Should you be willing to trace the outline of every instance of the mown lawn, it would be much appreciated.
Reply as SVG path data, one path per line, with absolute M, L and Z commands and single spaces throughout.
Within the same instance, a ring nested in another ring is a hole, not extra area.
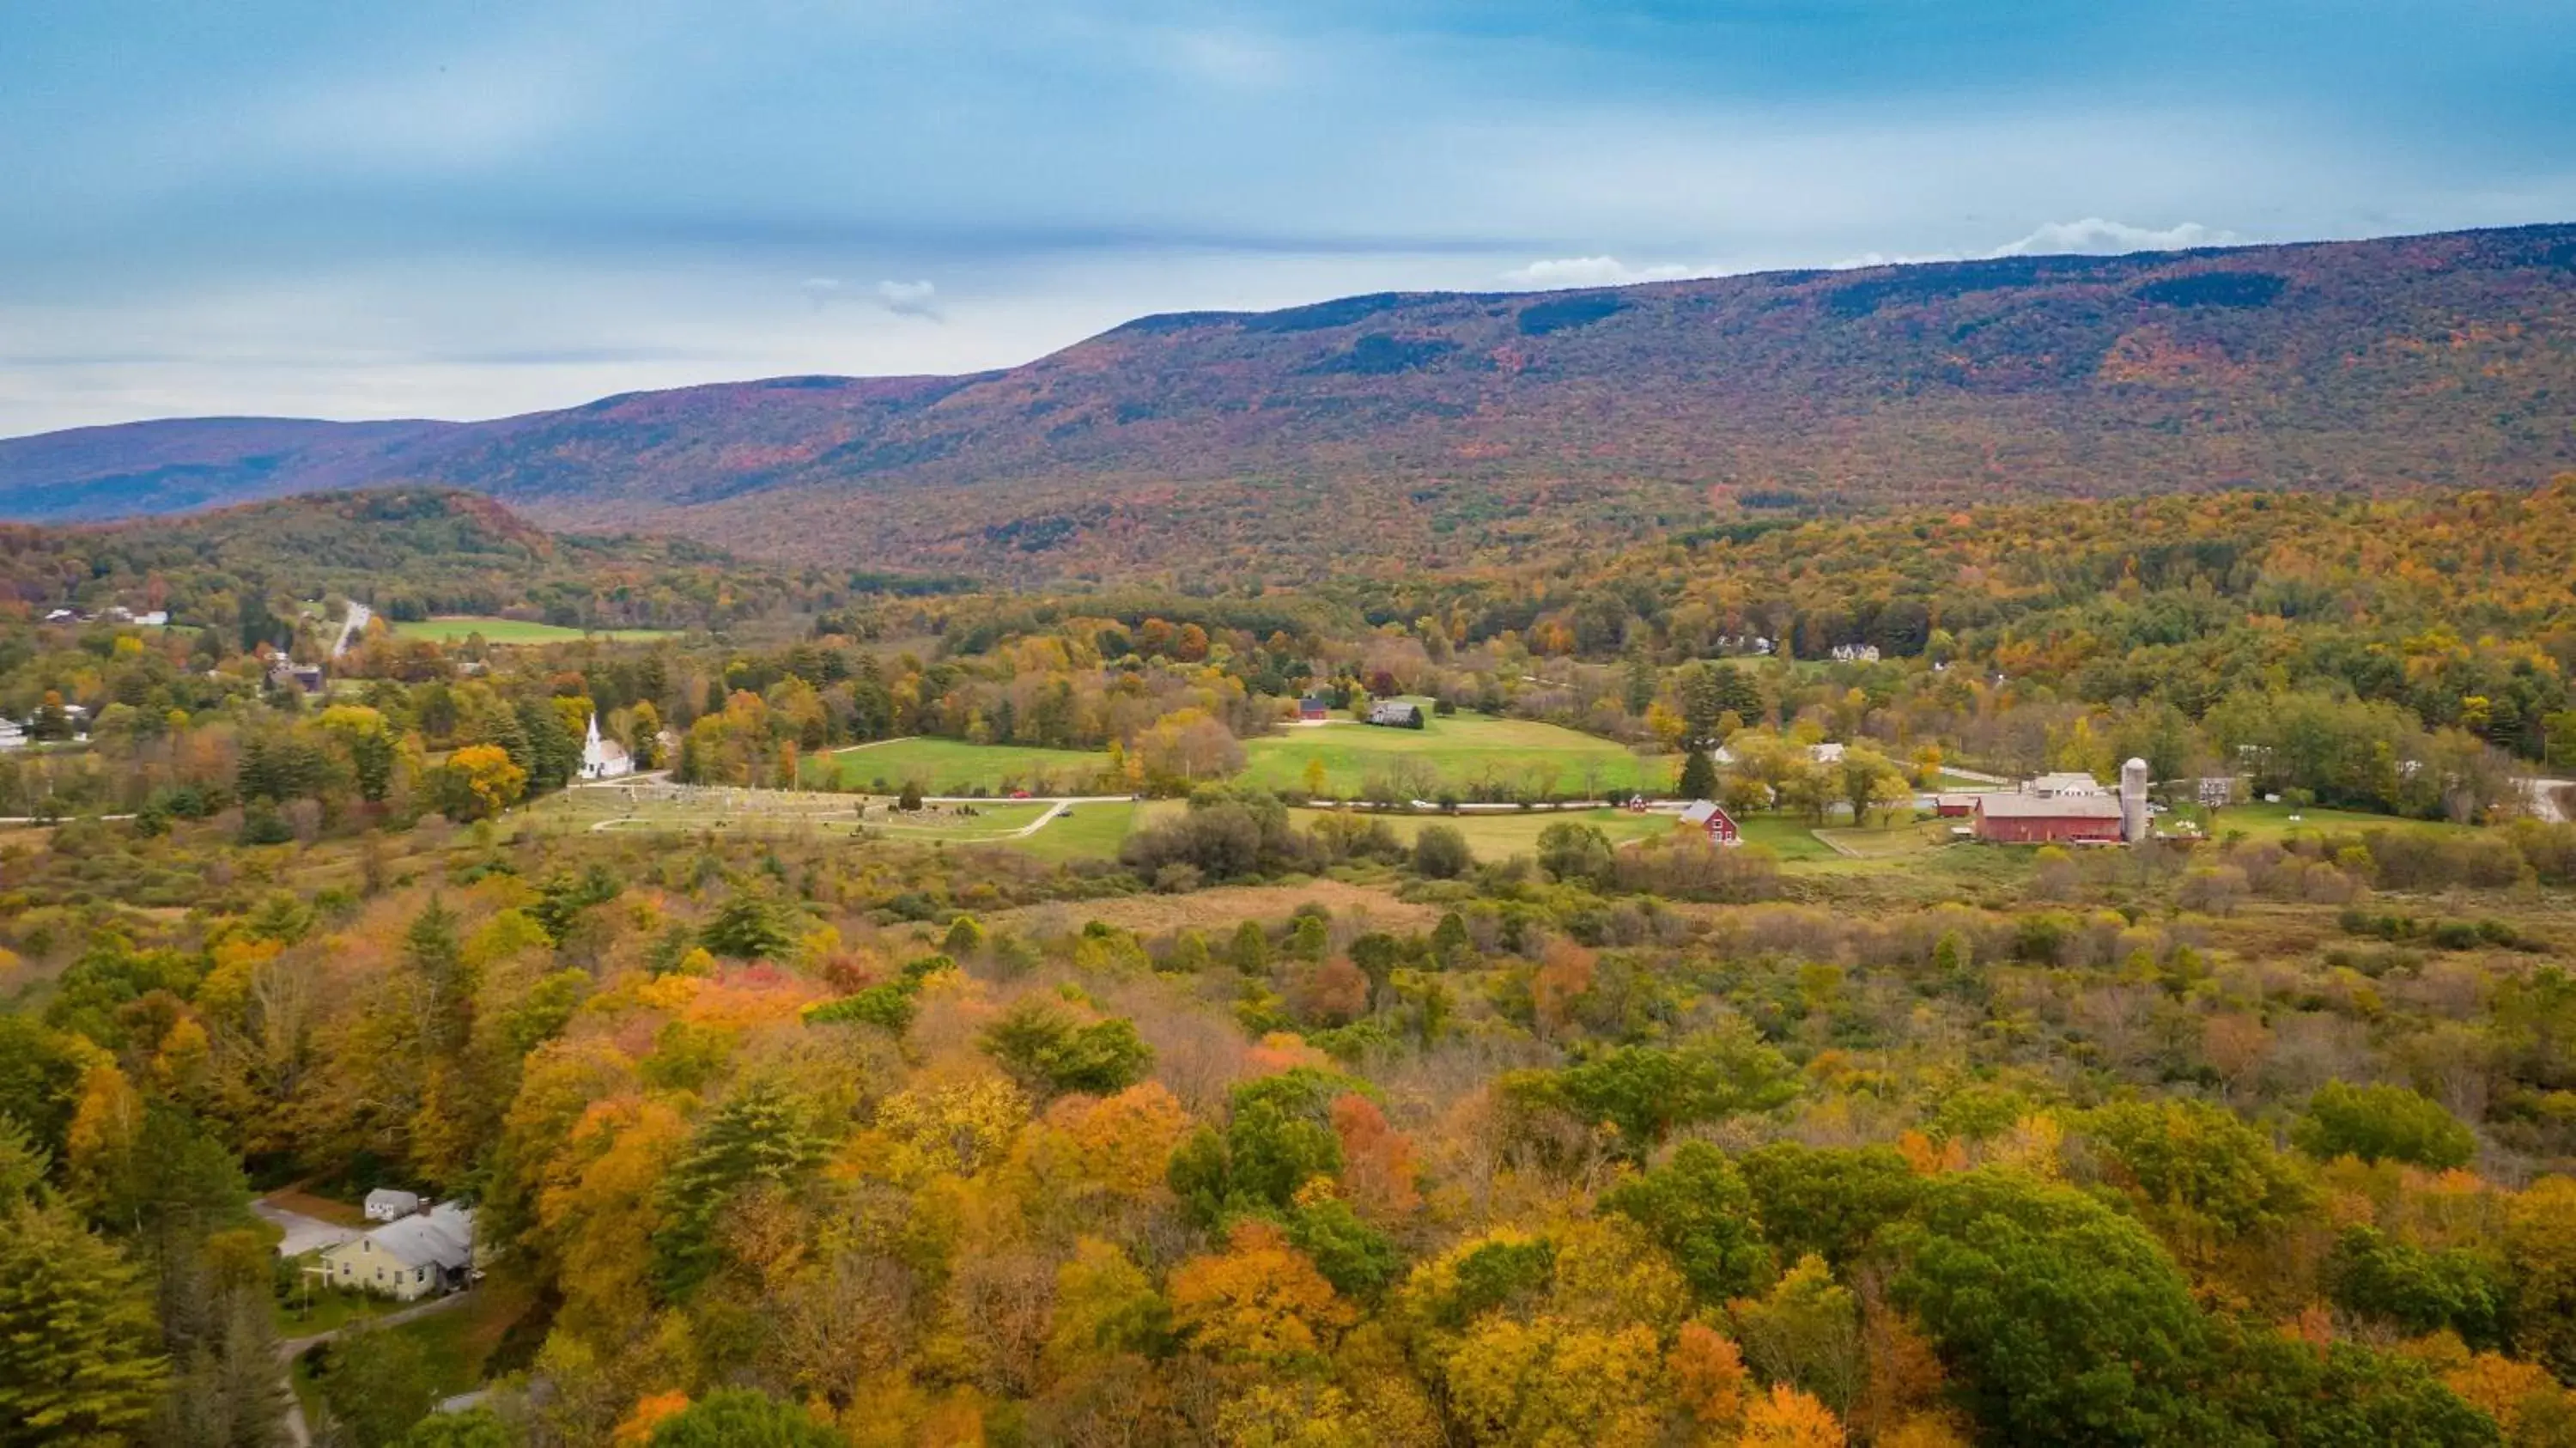
M 1032 835 L 1002 842 L 1007 847 L 1049 862 L 1088 858 L 1114 858 L 1130 833 L 1140 824 L 1152 806 L 1126 802 L 1078 804 Z
M 1679 763 L 1673 756 L 1641 757 L 1622 745 L 1550 724 L 1464 713 L 1430 719 L 1424 729 L 1381 728 L 1352 722 L 1292 728 L 1244 742 L 1247 764 L 1240 780 L 1265 788 L 1294 791 L 1308 789 L 1307 764 L 1323 763 L 1323 793 L 1340 797 L 1363 796 L 1372 779 L 1392 780 L 1408 766 L 1423 772 L 1424 798 L 1436 798 L 1443 789 L 1467 796 L 1479 785 L 1510 789 L 1542 789 L 1560 795 L 1669 791 Z
M 2392 829 L 2449 834 L 2465 832 L 2473 827 L 2361 812 L 2256 802 L 2230 806 L 2217 811 L 2214 823 L 2204 820 L 2204 827 L 2219 839 L 2239 830 L 2251 839 L 2273 841 L 2295 833 L 2357 833 L 2371 829 Z M 2200 818 L 2203 812 L 2193 807 L 2156 817 L 2159 827 L 2168 827 L 2179 818 Z
M 980 745 L 954 740 L 923 737 L 859 746 L 807 763 L 808 779 L 820 782 L 836 767 L 844 787 L 899 791 L 907 782 L 920 786 L 925 793 L 947 795 L 1004 794 L 1018 787 L 1045 794 L 1102 792 L 1100 775 L 1108 765 L 1107 753 L 1006 745 Z
M 1614 809 L 1577 812 L 1523 812 L 1440 814 L 1385 814 L 1383 818 L 1395 835 L 1409 843 L 1425 828 L 1441 824 L 1457 829 L 1479 860 L 1502 860 L 1516 855 L 1535 855 L 1538 837 L 1551 823 L 1572 822 L 1600 829 L 1614 844 L 1668 834 L 1677 827 L 1672 815 L 1637 815 Z M 1320 809 L 1292 809 L 1292 818 L 1302 828 L 1310 827 L 1328 812 Z
M 479 632 L 487 643 L 498 645 L 529 645 L 576 641 L 589 638 L 620 642 L 648 641 L 673 636 L 671 630 L 625 629 L 586 632 L 582 629 L 488 616 L 447 616 L 391 624 L 397 637 L 427 639 L 458 644 Z

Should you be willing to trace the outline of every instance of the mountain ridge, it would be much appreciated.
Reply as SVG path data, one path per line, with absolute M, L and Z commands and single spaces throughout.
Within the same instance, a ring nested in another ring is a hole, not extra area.
M 2255 486 L 2371 490 L 2419 484 L 2526 487 L 2576 465 L 2576 224 L 2368 240 L 1794 271 L 1548 292 L 1376 292 L 1273 311 L 1152 313 L 1017 367 L 954 376 L 769 378 L 615 395 L 576 407 L 479 422 L 307 423 L 286 419 L 166 420 L 0 441 L 0 516 L 60 521 L 162 511 L 303 491 L 401 483 L 473 487 L 560 528 L 651 527 L 793 560 L 1054 575 L 1188 569 L 1300 572 L 1300 555 L 1368 556 L 1400 567 L 1630 541 L 1772 505 L 1802 509 Z

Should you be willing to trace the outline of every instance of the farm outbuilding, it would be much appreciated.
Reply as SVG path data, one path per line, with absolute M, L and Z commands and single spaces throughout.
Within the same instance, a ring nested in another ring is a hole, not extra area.
M 1419 729 L 1425 727 L 1425 714 L 1420 704 L 1402 700 L 1379 700 L 1371 703 L 1366 720 L 1369 724 L 1384 727 Z
M 1694 801 L 1684 809 L 1679 818 L 1681 827 L 1703 831 L 1713 843 L 1729 846 L 1741 844 L 1739 826 L 1721 806 L 1711 801 Z

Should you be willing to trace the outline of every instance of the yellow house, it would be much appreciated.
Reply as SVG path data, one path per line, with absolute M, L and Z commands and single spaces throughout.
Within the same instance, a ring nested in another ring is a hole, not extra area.
M 320 1258 L 328 1283 L 344 1289 L 365 1291 L 408 1301 L 464 1287 L 473 1261 L 473 1210 L 450 1203 L 391 1221 L 351 1240 L 325 1250 Z

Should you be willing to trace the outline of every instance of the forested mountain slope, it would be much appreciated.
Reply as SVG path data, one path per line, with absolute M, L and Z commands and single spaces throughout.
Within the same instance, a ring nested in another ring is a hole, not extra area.
M 1391 564 L 1522 554 L 1578 536 L 1587 547 L 1764 508 L 2257 487 L 2532 486 L 2576 461 L 2576 225 L 2383 240 L 2118 257 L 2045 257 L 1741 277 L 1555 294 L 1379 294 L 1264 314 L 1206 313 L 1143 318 L 1023 367 L 963 378 L 788 378 L 610 398 L 575 409 L 475 424 L 162 423 L 0 442 L 0 512 L 25 518 L 93 517 L 330 486 L 425 480 L 488 491 L 558 525 L 651 525 L 777 556 L 1026 573 L 1253 567 L 1290 577 L 1365 559 Z

